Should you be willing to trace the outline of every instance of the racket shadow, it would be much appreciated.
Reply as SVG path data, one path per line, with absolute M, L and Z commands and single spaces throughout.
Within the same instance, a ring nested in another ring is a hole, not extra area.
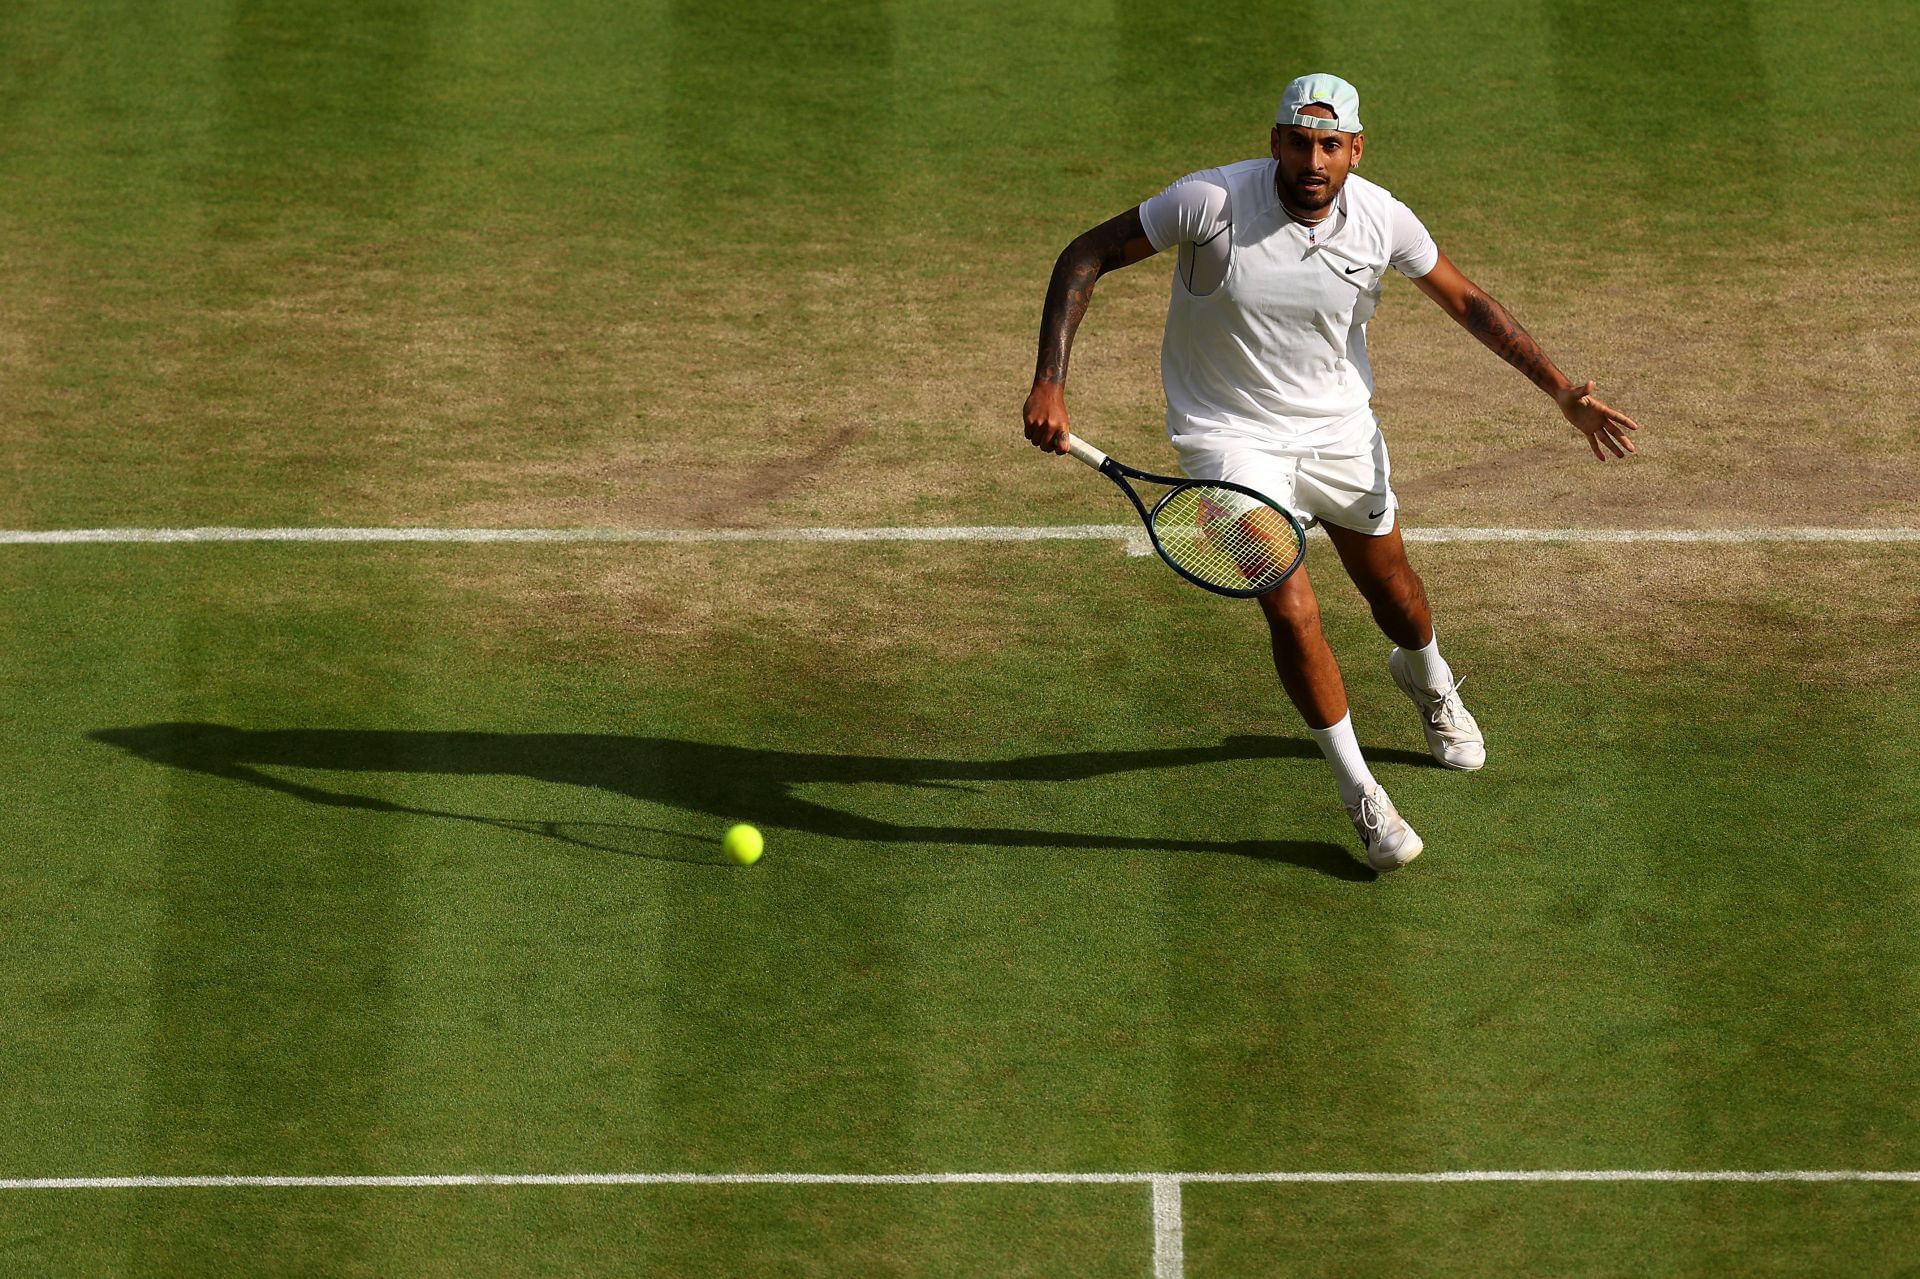
M 588 734 L 527 734 L 421 730 L 247 729 L 209 723 L 158 723 L 94 730 L 88 737 L 148 762 L 252 785 L 320 806 L 455 820 L 527 834 L 585 851 L 719 865 L 717 852 L 698 836 L 638 824 L 565 822 L 494 816 L 400 803 L 379 796 L 289 779 L 275 771 L 517 777 L 595 789 L 720 822 L 741 821 L 851 841 L 1012 848 L 1166 852 L 1237 856 L 1288 863 L 1342 879 L 1370 881 L 1375 874 L 1344 847 L 1323 840 L 1170 838 L 1006 827 L 896 823 L 864 816 L 801 795 L 798 789 L 813 784 L 872 784 L 974 792 L 986 783 L 1067 782 L 1140 771 L 1267 759 L 1320 759 L 1314 743 L 1290 738 L 1241 736 L 1204 746 L 1033 754 L 993 761 L 797 752 L 653 737 Z M 1407 751 L 1368 751 L 1374 760 L 1425 764 L 1427 757 Z

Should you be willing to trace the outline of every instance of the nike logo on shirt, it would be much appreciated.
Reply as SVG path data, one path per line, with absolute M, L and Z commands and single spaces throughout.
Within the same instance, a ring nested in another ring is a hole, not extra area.
M 1345 273 L 1350 275 L 1359 271 L 1366 269 L 1363 265 L 1359 267 L 1349 268 L 1345 269 Z

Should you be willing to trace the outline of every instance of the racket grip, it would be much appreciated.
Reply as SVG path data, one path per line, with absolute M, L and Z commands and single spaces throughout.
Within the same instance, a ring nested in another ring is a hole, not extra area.
M 1068 437 L 1068 454 L 1098 471 L 1107 461 L 1107 455 L 1078 437 L 1070 433 Z

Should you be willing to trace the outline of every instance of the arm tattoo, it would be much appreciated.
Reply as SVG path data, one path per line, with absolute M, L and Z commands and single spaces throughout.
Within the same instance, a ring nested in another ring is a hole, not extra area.
M 1485 345 L 1545 392 L 1553 394 L 1565 384 L 1565 378 L 1526 331 L 1498 301 L 1475 289 L 1467 297 L 1460 322 Z
M 1035 375 L 1035 382 L 1064 384 L 1074 334 L 1089 305 L 1095 283 L 1102 272 L 1100 256 L 1082 238 L 1067 247 L 1056 261 L 1044 305 Z
M 1035 375 L 1036 383 L 1064 384 L 1074 335 L 1091 299 L 1095 283 L 1104 272 L 1119 269 L 1152 252 L 1136 209 L 1130 209 L 1080 235 L 1061 253 L 1055 264 L 1043 310 Z

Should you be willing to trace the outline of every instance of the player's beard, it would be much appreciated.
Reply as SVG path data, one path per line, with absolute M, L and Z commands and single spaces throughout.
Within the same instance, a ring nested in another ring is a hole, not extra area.
M 1309 213 L 1318 213 L 1330 208 L 1338 194 L 1339 186 L 1331 177 L 1327 177 L 1323 184 L 1318 186 L 1306 186 L 1298 179 L 1288 184 L 1289 202 L 1298 210 Z
M 1325 180 L 1324 185 L 1317 188 L 1303 187 L 1300 182 L 1309 174 L 1290 175 L 1283 165 L 1277 165 L 1274 180 L 1277 193 L 1288 208 L 1312 221 L 1316 221 L 1332 207 L 1344 182 L 1344 173 L 1337 181 L 1330 172 L 1320 174 Z

